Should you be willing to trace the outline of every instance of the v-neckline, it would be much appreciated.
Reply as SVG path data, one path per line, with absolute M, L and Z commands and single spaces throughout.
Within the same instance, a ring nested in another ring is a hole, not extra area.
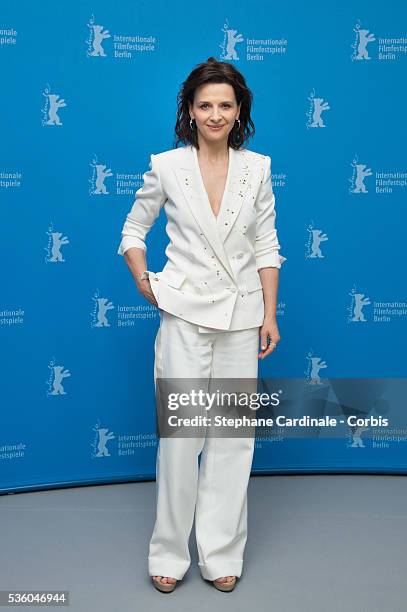
M 197 173 L 198 174 L 202 190 L 205 195 L 209 209 L 216 223 L 221 214 L 224 202 L 229 185 L 230 177 L 231 173 L 232 159 L 233 152 L 232 147 L 228 146 L 228 151 L 229 155 L 228 162 L 228 169 L 224 189 L 219 208 L 218 214 L 216 216 L 212 208 L 206 188 L 203 179 L 199 163 L 198 157 L 197 150 L 195 146 L 191 145 L 193 150 L 194 157 Z

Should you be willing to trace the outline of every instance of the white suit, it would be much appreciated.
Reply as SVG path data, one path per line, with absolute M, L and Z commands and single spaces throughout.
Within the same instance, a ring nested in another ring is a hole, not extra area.
M 136 199 L 125 221 L 118 253 L 122 256 L 131 246 L 146 249 L 145 238 L 164 205 L 168 222 L 166 228 L 170 241 L 165 251 L 168 259 L 161 272 L 149 271 L 151 286 L 160 310 L 160 325 L 155 342 L 154 378 L 208 379 L 207 392 L 216 391 L 216 379 L 243 378 L 257 379 L 258 367 L 259 330 L 264 318 L 263 294 L 258 269 L 271 266 L 280 268 L 286 258 L 280 256 L 275 223 L 274 195 L 272 191 L 270 157 L 244 149 L 237 151 L 230 147 L 228 175 L 218 218 L 213 214 L 202 178 L 195 147 L 190 145 L 151 156 L 150 170 L 143 175 L 144 184 L 136 193 Z M 150 543 L 148 560 L 149 574 L 182 579 L 190 564 L 188 541 L 194 518 L 200 570 L 204 579 L 213 580 L 222 576 L 241 575 L 247 534 L 247 490 L 254 449 L 254 437 L 207 437 L 203 438 L 161 437 L 157 454 L 157 515 Z M 198 470 L 198 458 L 201 452 L 201 463 Z
M 145 237 L 164 206 L 168 221 L 166 229 L 170 241 L 165 252 L 168 260 L 161 272 L 150 272 L 152 290 L 161 309 L 201 326 L 223 330 L 245 329 L 261 325 L 264 317 L 264 306 L 261 281 L 257 269 L 270 266 L 280 268 L 286 258 L 279 255 L 279 246 L 275 224 L 275 202 L 271 181 L 271 158 L 245 149 L 237 151 L 229 146 L 229 166 L 227 180 L 218 216 L 213 214 L 200 172 L 196 148 L 190 145 L 151 156 L 150 170 L 144 174 L 144 185 L 136 193 L 136 199 L 124 225 L 118 253 L 122 255 L 130 246 L 146 249 Z

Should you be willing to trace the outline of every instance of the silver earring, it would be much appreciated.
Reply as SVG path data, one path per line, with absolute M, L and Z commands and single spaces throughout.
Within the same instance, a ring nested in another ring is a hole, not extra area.
M 192 127 L 193 118 L 190 118 L 190 127 L 192 131 L 193 125 Z
M 240 119 L 237 119 L 237 120 L 239 124 L 239 130 L 240 128 Z

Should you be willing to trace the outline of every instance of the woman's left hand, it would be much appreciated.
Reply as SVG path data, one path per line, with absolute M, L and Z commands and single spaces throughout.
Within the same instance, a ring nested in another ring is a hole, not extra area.
M 264 320 L 259 332 L 260 338 L 261 350 L 258 356 L 259 358 L 263 359 L 272 353 L 276 347 L 281 338 L 280 337 L 276 319 L 266 317 Z M 271 343 L 267 346 L 267 340 L 269 337 Z

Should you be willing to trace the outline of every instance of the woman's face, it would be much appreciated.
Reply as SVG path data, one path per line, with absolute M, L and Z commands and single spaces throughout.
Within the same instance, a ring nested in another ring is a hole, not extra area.
M 227 142 L 229 134 L 233 128 L 240 112 L 240 105 L 237 105 L 236 99 L 233 87 L 229 84 L 225 83 L 208 83 L 196 88 L 193 106 L 189 105 L 190 118 L 195 119 L 198 135 L 198 143 L 200 137 L 209 143 L 218 142 Z M 220 126 L 219 129 L 214 129 L 210 126 Z

